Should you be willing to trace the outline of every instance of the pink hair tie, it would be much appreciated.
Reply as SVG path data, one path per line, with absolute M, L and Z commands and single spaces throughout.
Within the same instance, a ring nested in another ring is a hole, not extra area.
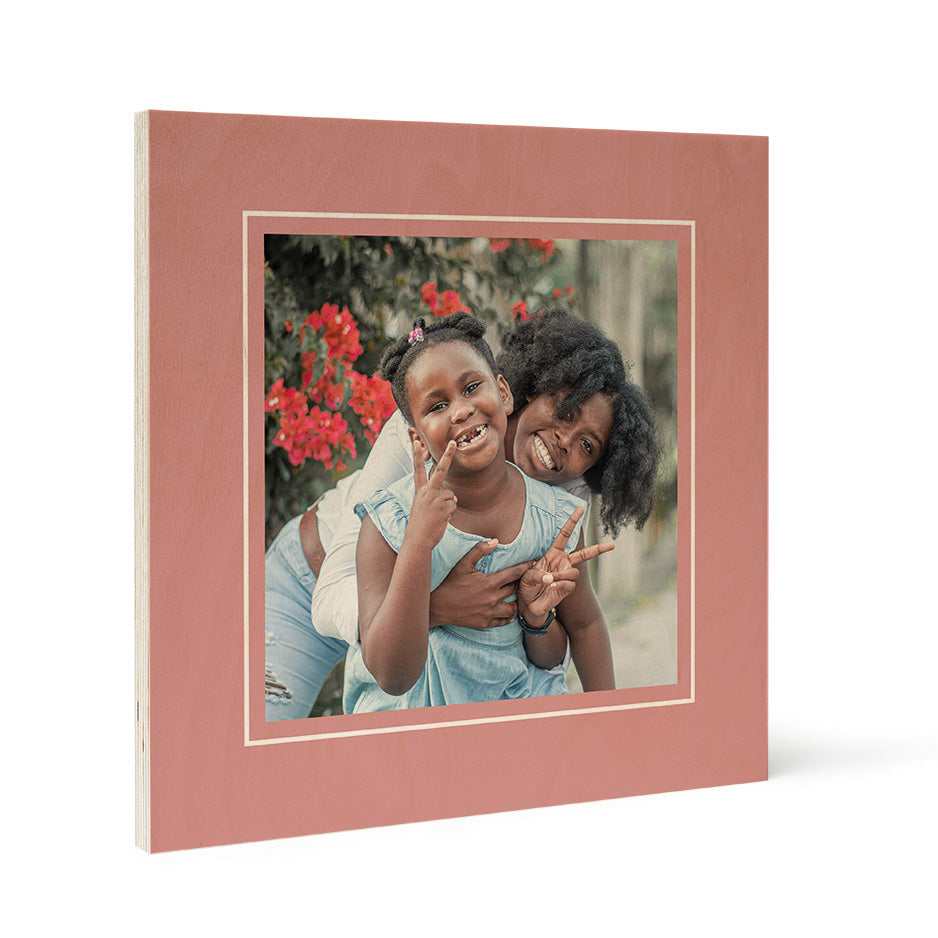
M 424 332 L 421 327 L 417 326 L 409 332 L 408 343 L 410 347 L 411 347 L 420 342 L 424 341 Z

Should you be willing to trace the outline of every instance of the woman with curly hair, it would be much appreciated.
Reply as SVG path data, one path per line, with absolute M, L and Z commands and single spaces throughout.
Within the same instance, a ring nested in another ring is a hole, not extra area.
M 588 500 L 590 493 L 599 494 L 601 523 L 611 536 L 628 523 L 640 529 L 651 512 L 657 471 L 658 451 L 653 415 L 643 392 L 630 381 L 618 347 L 597 328 L 561 308 L 539 311 L 506 336 L 495 362 L 511 388 L 515 409 L 508 419 L 506 454 L 525 474 Z M 288 522 L 269 549 L 266 562 L 267 720 L 306 717 L 328 673 L 359 637 L 355 557 L 360 523 L 353 506 L 413 471 L 412 447 L 405 417 L 398 410 L 385 425 L 362 470 L 325 495 L 309 512 Z M 494 574 L 479 573 L 475 564 L 495 547 L 484 542 L 472 547 L 431 595 L 430 625 L 444 623 L 481 630 L 514 619 L 516 583 L 531 564 L 518 564 Z M 615 687 L 610 655 L 608 668 L 583 686 L 588 691 Z M 576 589 L 593 593 L 588 577 L 582 577 Z
M 563 308 L 542 310 L 506 336 L 496 362 L 515 396 L 515 411 L 510 421 L 508 447 L 516 464 L 530 476 L 555 484 L 564 484 L 569 473 L 551 457 L 546 461 L 536 441 L 556 439 L 561 425 L 574 426 L 584 413 L 611 415 L 611 428 L 601 451 L 581 473 L 590 491 L 600 496 L 600 516 L 605 530 L 614 537 L 620 526 L 632 523 L 640 530 L 652 509 L 658 461 L 658 447 L 651 409 L 641 389 L 630 380 L 618 346 L 593 325 L 574 316 Z

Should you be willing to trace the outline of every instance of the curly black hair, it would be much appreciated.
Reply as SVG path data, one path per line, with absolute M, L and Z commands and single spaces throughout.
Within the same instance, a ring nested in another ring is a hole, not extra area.
M 426 323 L 424 319 L 418 319 L 411 334 L 398 340 L 385 350 L 380 365 L 382 377 L 391 383 L 392 394 L 399 409 L 409 424 L 413 425 L 413 417 L 407 401 L 406 384 L 406 375 L 416 358 L 428 347 L 447 341 L 461 341 L 467 343 L 479 353 L 489 365 L 494 375 L 497 374 L 495 359 L 491 349 L 484 338 L 487 324 L 464 312 L 456 312 L 446 317 Z M 420 341 L 412 342 L 411 337 L 419 328 L 421 337 Z
M 502 339 L 503 349 L 496 359 L 498 370 L 508 381 L 518 410 L 528 400 L 543 394 L 563 394 L 555 414 L 562 419 L 576 414 L 587 399 L 598 393 L 610 396 L 613 407 L 613 424 L 610 439 L 600 459 L 583 475 L 590 489 L 601 496 L 600 518 L 606 531 L 614 537 L 622 525 L 634 524 L 640 530 L 652 511 L 658 470 L 659 446 L 652 410 L 642 390 L 632 382 L 618 346 L 596 326 L 578 318 L 563 308 L 547 308 L 534 313 L 529 320 L 520 323 Z

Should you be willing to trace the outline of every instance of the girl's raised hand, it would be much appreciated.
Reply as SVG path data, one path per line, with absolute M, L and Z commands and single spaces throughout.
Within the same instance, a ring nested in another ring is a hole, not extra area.
M 412 541 L 430 550 L 442 539 L 446 526 L 456 510 L 457 504 L 455 493 L 442 487 L 457 447 L 452 439 L 427 478 L 421 444 L 414 440 L 414 467 L 415 495 L 410 518 L 407 523 L 406 534 Z
M 583 548 L 568 555 L 565 548 L 577 522 L 584 513 L 584 508 L 578 507 L 563 525 L 548 552 L 523 575 L 519 583 L 518 594 L 519 609 L 523 618 L 536 626 L 540 624 L 552 608 L 574 591 L 579 572 L 577 565 L 613 549 L 615 545 L 611 541 Z

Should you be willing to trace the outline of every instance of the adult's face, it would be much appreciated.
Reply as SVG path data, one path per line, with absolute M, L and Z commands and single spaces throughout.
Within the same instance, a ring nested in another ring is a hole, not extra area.
M 576 414 L 563 419 L 556 416 L 556 409 L 565 395 L 556 393 L 540 395 L 529 400 L 525 407 L 512 418 L 515 425 L 511 459 L 524 472 L 531 477 L 552 484 L 563 484 L 581 475 L 598 461 L 608 445 L 613 425 L 613 410 L 609 396 L 598 393 L 587 399 Z

